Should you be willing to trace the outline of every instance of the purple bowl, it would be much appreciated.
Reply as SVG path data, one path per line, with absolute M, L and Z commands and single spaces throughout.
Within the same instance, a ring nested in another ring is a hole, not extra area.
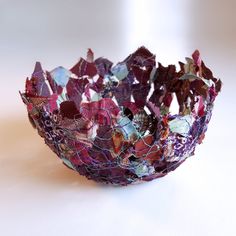
M 140 181 L 147 181 L 164 176 L 177 167 L 190 156 L 194 154 L 196 145 L 202 142 L 210 120 L 214 101 L 221 88 L 221 81 L 213 77 L 212 72 L 205 66 L 197 50 L 192 54 L 192 58 L 186 58 L 187 64 L 179 62 L 180 68 L 178 72 L 173 64 L 166 67 L 156 63 L 155 56 L 143 46 L 123 60 L 115 65 L 107 59 L 101 57 L 94 60 L 93 52 L 89 49 L 86 60 L 82 58 L 69 70 L 60 66 L 49 72 L 42 69 L 41 64 L 37 62 L 31 78 L 26 80 L 25 92 L 21 94 L 22 100 L 27 106 L 28 116 L 31 123 L 38 131 L 39 135 L 44 138 L 45 142 L 57 155 L 65 165 L 90 179 L 100 182 L 122 185 L 131 184 Z

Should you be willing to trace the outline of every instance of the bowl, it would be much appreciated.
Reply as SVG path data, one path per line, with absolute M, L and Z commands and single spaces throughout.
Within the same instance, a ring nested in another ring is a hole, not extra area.
M 144 47 L 140 47 L 124 60 L 116 64 L 105 58 L 101 57 L 95 59 L 92 50 L 88 50 L 86 59 L 81 58 L 70 70 L 60 66 L 50 71 L 43 70 L 40 63 L 37 61 L 31 77 L 26 79 L 25 91 L 21 93 L 21 97 L 27 108 L 29 120 L 40 136 L 44 138 L 45 142 L 67 167 L 78 172 L 82 175 L 99 182 L 118 185 L 126 185 L 155 179 L 161 177 L 174 170 L 189 157 L 193 155 L 196 146 L 202 142 L 210 120 L 215 99 L 221 89 L 221 80 L 214 77 L 211 71 L 202 61 L 198 49 L 193 53 L 191 58 L 186 58 L 186 63 L 179 62 L 179 69 L 174 65 L 163 66 L 161 63 L 157 62 L 154 54 Z

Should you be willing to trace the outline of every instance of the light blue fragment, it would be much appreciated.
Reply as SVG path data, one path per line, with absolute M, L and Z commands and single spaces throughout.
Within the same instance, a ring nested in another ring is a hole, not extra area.
M 123 80 L 126 76 L 127 78 L 128 72 L 129 74 L 128 70 L 127 65 L 124 63 L 120 63 L 111 68 L 111 72 L 116 76 L 118 80 Z
M 138 135 L 137 134 L 137 130 L 136 129 L 129 118 L 127 117 L 121 117 L 118 121 L 119 128 L 122 132 L 125 138 L 128 139 L 134 134 Z
M 61 67 L 58 67 L 51 71 L 50 74 L 53 79 L 57 84 L 58 85 L 64 87 L 66 86 L 68 82 L 71 75 L 71 72 L 63 67 L 59 66 Z

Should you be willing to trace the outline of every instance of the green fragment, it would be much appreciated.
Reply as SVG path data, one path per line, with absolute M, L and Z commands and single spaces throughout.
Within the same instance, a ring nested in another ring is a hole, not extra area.
M 64 101 L 67 101 L 66 90 L 67 89 L 63 88 L 62 92 L 60 95 L 59 94 L 56 102 L 59 108 L 60 104 Z
M 169 122 L 169 127 L 172 132 L 175 133 L 181 134 L 183 136 L 187 137 L 193 123 L 193 117 L 190 115 L 185 115 L 187 116 L 178 117 L 173 120 Z
M 160 113 L 162 116 L 168 114 L 169 112 L 169 107 L 163 105 L 163 106 L 160 107 Z
M 94 92 L 91 98 L 91 101 L 98 101 L 102 99 L 102 98 L 99 93 L 95 92 Z
M 152 166 L 147 166 L 146 164 L 142 163 L 138 163 L 137 167 L 136 165 L 134 169 L 135 174 L 139 177 L 148 176 L 154 173 L 155 171 L 154 167 Z
M 61 158 L 65 165 L 66 165 L 70 168 L 76 170 L 72 164 L 69 160 L 63 157 Z

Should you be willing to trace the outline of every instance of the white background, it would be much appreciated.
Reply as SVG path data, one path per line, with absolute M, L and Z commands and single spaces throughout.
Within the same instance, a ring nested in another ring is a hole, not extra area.
M 101 0 L 97 1 L 85 0 L 52 1 L 48 0 L 35 1 L 25 0 L 0 0 L 0 136 L 0 235 L 6 236 L 11 235 L 42 235 L 113 236 L 167 235 L 194 236 L 223 235 L 232 236 L 236 235 L 236 192 L 235 185 L 236 177 L 235 126 L 236 78 L 236 15 L 236 0 L 177 0 Z M 224 84 L 222 92 L 217 99 L 211 122 L 203 144 L 196 149 L 196 153 L 174 172 L 163 178 L 147 183 L 125 187 L 115 187 L 100 185 L 88 180 L 65 167 L 55 155 L 45 146 L 43 141 L 32 128 L 27 119 L 26 110 L 19 97 L 18 90 L 23 90 L 25 78 L 31 75 L 35 60 L 41 61 L 45 69 L 50 70 L 60 65 L 70 68 L 81 56 L 85 56 L 87 48 L 91 47 L 97 56 L 105 56 L 117 63 L 142 44 L 148 47 L 164 65 L 171 63 L 177 64 L 178 60 L 182 61 L 197 48 L 201 51 L 202 58 L 213 71 L 215 76 L 221 78 Z

